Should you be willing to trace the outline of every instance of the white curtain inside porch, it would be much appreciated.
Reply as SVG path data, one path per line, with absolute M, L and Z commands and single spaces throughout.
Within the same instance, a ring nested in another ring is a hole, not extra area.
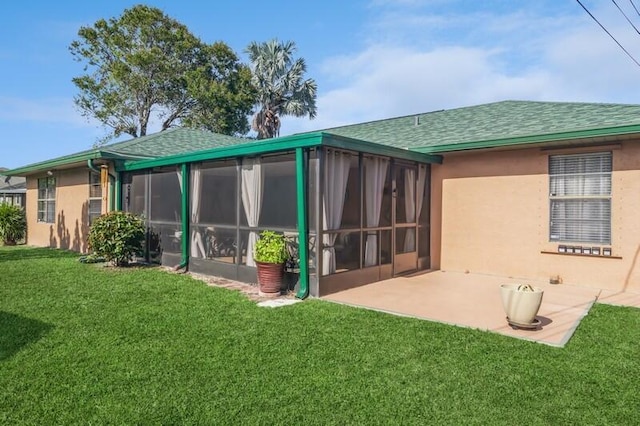
M 379 222 L 383 197 L 384 187 L 386 179 L 389 160 L 385 158 L 372 157 L 364 157 L 365 186 L 366 216 L 366 226 L 370 228 L 379 226 Z M 368 231 L 366 240 L 364 266 L 373 266 L 378 264 L 378 235 L 379 231 Z
M 245 158 L 242 163 L 241 172 L 241 191 L 243 207 L 247 220 L 248 226 L 254 228 L 258 226 L 262 203 L 264 180 L 264 172 L 260 158 Z M 254 253 L 254 248 L 259 236 L 257 231 L 252 230 L 249 234 L 246 257 L 246 266 L 255 266 Z
M 405 199 L 406 219 L 407 223 L 415 223 L 421 212 L 424 196 L 424 191 L 427 175 L 427 170 L 425 166 L 421 165 L 418 169 L 418 177 L 416 182 L 416 171 L 413 169 L 405 169 L 404 180 L 405 178 Z M 404 252 L 411 252 L 416 250 L 416 229 L 412 227 L 406 229 L 404 244 Z
M 202 192 L 202 170 L 200 165 L 192 165 L 192 178 L 191 187 L 192 191 L 191 196 L 191 221 L 192 225 L 191 234 L 191 242 L 190 247 L 191 256 L 197 258 L 205 258 L 206 254 L 201 229 L 196 225 L 199 224 Z
M 328 233 L 325 231 L 339 229 L 341 223 L 351 160 L 351 154 L 331 150 L 327 150 L 325 160 L 323 204 L 323 240 L 322 275 L 333 274 L 336 270 L 336 257 L 334 245 L 337 237 L 337 232 Z

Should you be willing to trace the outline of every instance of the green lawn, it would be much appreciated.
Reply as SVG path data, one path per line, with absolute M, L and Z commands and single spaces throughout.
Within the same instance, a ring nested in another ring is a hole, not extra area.
M 640 309 L 595 305 L 564 350 L 489 333 L 341 306 L 316 300 L 276 309 L 260 308 L 237 292 L 208 286 L 185 275 L 175 275 L 151 268 L 118 270 L 77 262 L 77 255 L 59 251 L 18 247 L 0 247 L 0 424 L 434 424 L 640 424 Z

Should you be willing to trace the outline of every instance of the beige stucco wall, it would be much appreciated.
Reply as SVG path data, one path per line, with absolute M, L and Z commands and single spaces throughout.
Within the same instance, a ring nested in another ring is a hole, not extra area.
M 617 146 L 589 150 L 613 152 L 612 197 L 612 258 L 555 254 L 559 243 L 549 243 L 549 198 L 548 156 L 553 154 L 585 152 L 585 149 L 544 151 L 539 149 L 447 154 L 442 165 L 434 165 L 432 177 L 432 267 L 436 269 L 503 275 L 508 277 L 547 280 L 557 275 L 566 283 L 614 289 L 640 289 L 640 145 L 638 141 L 623 143 Z
M 53 175 L 56 179 L 56 190 L 55 223 L 37 222 L 37 205 L 38 193 L 37 186 L 38 178 L 46 178 L 46 173 L 27 177 L 27 204 L 26 208 L 27 222 L 27 244 L 35 246 L 61 248 L 85 253 L 88 249 L 87 238 L 89 227 L 88 211 L 89 203 L 89 170 L 86 166 L 72 169 L 54 171 Z M 108 192 L 103 187 L 103 200 L 102 205 L 103 213 L 106 212 L 108 204 L 105 200 L 105 196 Z

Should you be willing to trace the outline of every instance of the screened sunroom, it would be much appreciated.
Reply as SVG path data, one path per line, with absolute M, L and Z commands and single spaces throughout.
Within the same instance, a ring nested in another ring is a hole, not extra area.
M 320 133 L 253 142 L 171 157 L 127 163 L 120 174 L 122 209 L 142 215 L 147 223 L 146 257 L 150 261 L 169 266 L 187 267 L 191 271 L 248 282 L 257 282 L 253 248 L 262 230 L 272 230 L 285 234 L 292 259 L 287 268 L 290 284 L 297 287 L 299 296 L 319 296 L 343 289 L 430 268 L 430 163 L 439 161 L 438 157 Z

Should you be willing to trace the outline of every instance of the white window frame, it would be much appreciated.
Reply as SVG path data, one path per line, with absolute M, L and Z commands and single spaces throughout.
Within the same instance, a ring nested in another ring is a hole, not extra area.
M 549 238 L 551 242 L 564 242 L 598 244 L 607 245 L 611 244 L 611 234 L 612 162 L 612 151 L 549 156 L 549 183 L 550 215 Z
M 98 173 L 89 170 L 89 183 L 88 206 L 88 217 L 89 225 L 91 225 L 96 218 L 102 215 L 102 189 L 101 175 Z M 97 188 L 97 191 L 94 190 Z
M 38 183 L 37 216 L 37 221 L 44 223 L 55 223 L 56 186 L 56 178 L 51 176 L 42 178 L 38 178 L 37 183 Z

